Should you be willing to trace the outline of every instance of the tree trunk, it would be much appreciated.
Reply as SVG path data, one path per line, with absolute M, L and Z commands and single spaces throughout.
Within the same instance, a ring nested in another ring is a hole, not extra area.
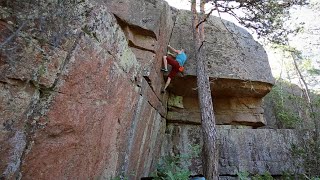
M 213 105 L 212 101 L 210 85 L 209 78 L 207 74 L 201 53 L 202 53 L 201 42 L 200 38 L 205 36 L 201 35 L 202 29 L 197 29 L 196 27 L 199 22 L 197 13 L 196 8 L 196 1 L 192 0 L 191 6 L 191 10 L 193 14 L 193 22 L 192 26 L 193 30 L 194 45 L 195 59 L 197 62 L 197 76 L 198 96 L 200 104 L 201 119 L 203 139 L 203 168 L 204 174 L 207 180 L 218 180 L 217 163 L 217 155 L 215 145 L 216 135 L 215 122 L 215 118 L 213 110 Z M 203 26 L 198 26 L 203 28 Z
M 315 147 L 314 151 L 315 155 L 315 167 L 319 167 L 319 160 L 320 146 L 319 133 L 320 125 L 319 121 L 315 115 L 314 107 L 313 106 L 310 95 L 310 91 L 308 87 L 308 85 L 303 76 L 300 70 L 296 61 L 296 56 L 295 54 L 291 52 L 291 55 L 293 60 L 294 66 L 305 88 L 305 94 L 311 113 L 311 117 L 314 123 L 315 127 L 315 137 L 314 135 Z

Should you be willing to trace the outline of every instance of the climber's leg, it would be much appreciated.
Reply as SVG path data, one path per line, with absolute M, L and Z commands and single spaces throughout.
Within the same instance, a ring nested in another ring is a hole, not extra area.
M 170 83 L 171 82 L 171 78 L 169 77 L 168 77 L 165 85 L 162 91 L 161 91 L 163 94 Z
M 163 56 L 163 60 L 164 68 L 160 70 L 167 72 L 168 71 L 167 64 L 168 64 L 167 61 L 167 56 Z

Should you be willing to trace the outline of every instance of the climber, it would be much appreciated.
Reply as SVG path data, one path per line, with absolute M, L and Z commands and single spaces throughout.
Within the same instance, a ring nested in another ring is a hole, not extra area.
M 168 71 L 167 66 L 167 64 L 169 64 L 173 67 L 172 68 L 169 74 L 165 85 L 161 92 L 164 93 L 171 81 L 178 72 L 183 72 L 184 68 L 183 66 L 186 61 L 187 57 L 185 53 L 184 49 L 178 50 L 175 49 L 169 45 L 168 46 L 169 50 L 170 50 L 176 53 L 177 54 L 175 58 L 175 60 L 171 53 L 168 53 L 168 56 L 163 56 L 164 69 L 163 67 L 161 70 L 162 71 L 166 72 Z

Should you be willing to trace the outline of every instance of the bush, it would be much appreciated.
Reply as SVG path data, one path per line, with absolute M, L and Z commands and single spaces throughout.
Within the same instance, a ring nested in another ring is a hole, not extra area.
M 176 155 L 172 156 L 170 155 L 162 158 L 157 166 L 157 170 L 152 174 L 152 178 L 153 176 L 155 180 L 187 180 L 191 174 L 190 169 L 189 171 L 188 167 L 191 163 L 190 162 L 192 158 L 200 157 L 199 156 L 201 149 L 199 145 L 195 145 L 197 146 L 190 146 L 190 151 L 192 151 L 188 154 Z
M 278 86 L 275 86 L 270 93 L 270 95 L 274 104 L 274 111 L 276 118 L 279 122 L 281 127 L 284 128 L 294 128 L 298 126 L 302 121 L 299 114 L 299 109 L 301 109 L 301 107 L 305 108 L 306 106 L 302 98 L 297 96 Z

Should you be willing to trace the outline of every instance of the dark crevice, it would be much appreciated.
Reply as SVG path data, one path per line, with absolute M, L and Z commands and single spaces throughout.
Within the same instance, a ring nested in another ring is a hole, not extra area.
M 131 31 L 135 34 L 146 36 L 148 36 L 156 39 L 157 41 L 157 37 L 156 35 L 153 31 L 146 29 L 142 28 L 139 26 L 131 24 L 122 19 L 115 14 L 114 15 L 115 17 L 122 30 L 125 31 L 125 28 L 128 27 L 129 27 Z
M 265 124 L 261 122 L 242 122 L 236 121 L 238 122 L 232 122 L 228 124 L 224 124 L 227 125 L 235 125 L 248 126 L 254 128 L 252 129 L 256 129 L 256 128 L 265 126 Z
M 161 114 L 157 108 L 152 105 L 153 104 L 149 102 L 151 101 L 147 101 L 150 106 L 158 112 L 158 115 L 159 113 L 162 118 L 167 118 Z
M 152 88 L 152 83 L 149 77 L 147 76 L 143 76 L 144 80 L 145 79 L 153 93 L 161 103 L 162 103 L 162 102 L 155 92 L 153 86 Z M 154 107 L 150 101 L 148 100 L 147 102 L 149 103 L 152 108 L 153 108 L 158 112 L 160 111 L 155 107 Z M 166 118 L 160 113 L 159 114 L 162 116 L 160 117 Z M 141 94 L 139 95 L 143 96 L 143 94 Z
M 173 32 L 174 29 L 176 24 L 178 13 L 181 11 L 178 11 L 175 17 L 172 18 L 174 18 L 174 22 L 172 28 L 169 38 L 169 43 L 170 43 Z
M 111 51 L 107 50 L 107 53 L 112 56 L 115 60 L 117 59 L 116 55 L 114 55 Z
M 234 177 L 238 177 L 238 175 L 226 174 L 220 174 L 219 177 L 225 177 L 223 178 Z
M 146 48 L 139 46 L 135 44 L 134 44 L 130 39 L 128 43 L 129 47 L 131 47 L 145 51 L 150 51 L 148 52 L 156 53 L 155 50 L 146 49 Z
M 147 82 L 150 88 L 154 94 L 161 103 L 162 104 L 163 104 L 162 100 L 159 98 L 152 85 L 152 83 L 151 79 L 147 76 L 143 76 L 143 77 Z
M 13 85 L 14 86 L 23 86 L 25 85 L 30 81 L 26 80 L 17 78 L 13 78 L 7 77 L 6 78 L 1 80 L 0 78 L 0 83 Z
M 152 86 L 152 82 L 151 79 L 147 76 L 143 76 L 143 77 L 146 81 L 154 93 L 154 91 Z
M 62 72 L 65 70 L 67 63 L 68 65 L 71 58 L 72 54 L 73 56 L 74 51 L 76 48 L 78 44 L 78 43 L 83 35 L 84 35 L 83 31 L 81 34 L 80 32 L 77 38 L 76 38 L 74 43 L 66 57 L 66 58 L 63 64 L 62 65 L 61 67 L 60 65 L 59 73 L 57 74 L 57 78 L 55 80 L 53 84 L 50 88 L 53 89 L 55 88 L 57 84 L 60 79 Z
M 39 88 L 39 97 L 40 99 L 44 99 L 45 97 L 45 99 L 51 95 L 52 95 L 53 92 L 55 92 L 53 89 L 49 88 Z
M 167 118 L 167 123 L 179 124 L 190 125 L 201 125 L 201 123 L 200 122 L 196 122 L 181 120 L 168 120 Z

